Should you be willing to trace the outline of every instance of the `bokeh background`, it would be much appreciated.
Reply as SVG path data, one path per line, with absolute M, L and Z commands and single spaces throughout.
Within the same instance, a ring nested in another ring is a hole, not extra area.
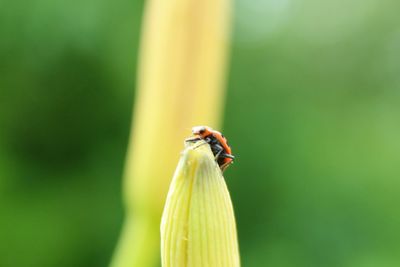
M 236 212 L 243 266 L 312 267 L 400 267 L 400 31 L 399 2 L 392 0 L 319 1 L 315 0 L 236 0 L 224 126 L 224 134 L 228 137 L 237 161 L 226 172 L 226 180 L 230 189 Z M 144 1 L 110 0 L 61 1 L 31 0 L 22 2 L 2 0 L 0 6 L 0 266 L 83 267 L 108 266 L 122 223 L 121 180 L 134 100 L 138 44 Z

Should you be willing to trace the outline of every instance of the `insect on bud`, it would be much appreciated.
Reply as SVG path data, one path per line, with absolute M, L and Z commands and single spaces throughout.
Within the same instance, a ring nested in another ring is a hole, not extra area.
M 240 266 L 239 252 L 234 214 L 230 196 L 220 169 L 208 144 L 203 141 L 187 143 L 180 160 L 171 183 L 161 222 L 161 254 L 163 267 L 236 267 Z

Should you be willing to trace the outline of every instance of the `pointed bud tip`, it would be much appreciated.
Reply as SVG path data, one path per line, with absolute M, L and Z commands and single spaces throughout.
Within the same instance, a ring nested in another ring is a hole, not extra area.
M 161 226 L 162 267 L 184 267 L 188 266 L 211 267 L 215 266 L 228 267 L 236 267 L 240 265 L 235 220 L 231 200 L 221 170 L 216 162 L 208 144 L 203 141 L 193 143 L 187 143 L 171 184 L 164 210 Z

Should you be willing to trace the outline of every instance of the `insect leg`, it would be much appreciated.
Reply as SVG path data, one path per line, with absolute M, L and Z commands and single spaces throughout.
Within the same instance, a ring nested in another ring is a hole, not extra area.
M 222 157 L 227 158 L 234 159 L 235 157 L 233 155 L 224 153 L 224 154 L 221 155 Z
M 201 140 L 201 138 L 197 137 L 193 137 L 185 139 L 185 142 L 195 142 Z
M 227 162 L 223 164 L 220 166 L 220 168 L 222 172 L 226 170 L 225 169 L 233 162 Z
M 193 149 L 195 149 L 203 145 L 208 144 L 207 142 L 201 142 L 201 143 L 193 147 Z
M 215 156 L 216 161 L 220 156 L 223 151 L 224 151 L 223 147 L 219 145 L 217 145 L 213 146 L 217 149 L 214 150 L 216 151 Z

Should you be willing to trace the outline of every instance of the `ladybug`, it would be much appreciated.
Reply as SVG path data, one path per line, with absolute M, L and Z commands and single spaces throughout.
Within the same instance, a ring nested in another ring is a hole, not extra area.
M 190 142 L 194 142 L 199 140 L 203 140 L 210 145 L 211 149 L 220 168 L 223 171 L 231 164 L 233 163 L 234 157 L 231 153 L 231 149 L 228 143 L 226 138 L 219 132 L 207 126 L 196 126 L 192 128 L 193 137 L 186 139 L 186 141 Z

